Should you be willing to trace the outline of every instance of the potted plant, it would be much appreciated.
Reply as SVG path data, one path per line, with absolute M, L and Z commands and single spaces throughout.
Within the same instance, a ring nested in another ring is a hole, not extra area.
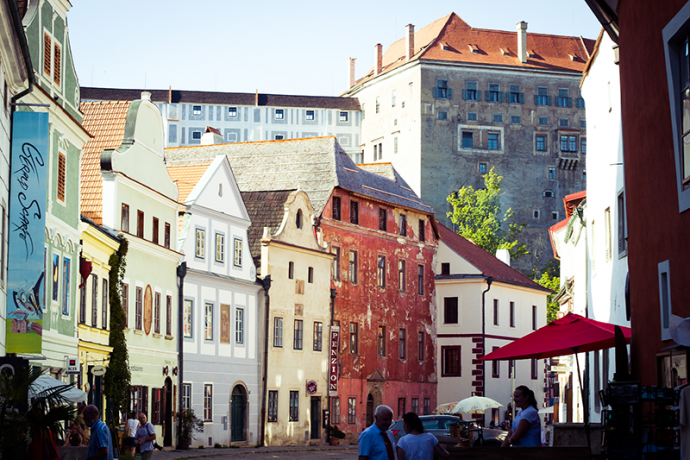
M 345 439 L 346 435 L 343 431 L 339 429 L 337 425 L 332 425 L 329 429 L 329 444 L 333 446 L 338 445 L 340 439 Z
M 193 409 L 185 409 L 177 414 L 178 418 L 179 440 L 178 450 L 188 450 L 192 440 L 195 438 L 195 433 L 203 431 L 203 421 L 196 416 Z

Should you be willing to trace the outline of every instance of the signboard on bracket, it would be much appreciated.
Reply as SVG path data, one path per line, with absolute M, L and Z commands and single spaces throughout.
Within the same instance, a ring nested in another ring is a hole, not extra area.
M 338 396 L 338 353 L 340 326 L 332 326 L 330 331 L 329 348 L 329 366 L 328 389 L 328 397 L 334 397 Z

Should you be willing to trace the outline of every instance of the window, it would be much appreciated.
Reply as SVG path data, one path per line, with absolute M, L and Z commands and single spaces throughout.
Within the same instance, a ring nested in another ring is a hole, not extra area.
M 581 129 L 586 129 L 586 120 L 582 119 L 579 120 L 579 125 Z
M 539 151 L 546 151 L 546 136 L 544 135 L 538 135 L 535 137 L 536 141 L 536 150 Z
M 381 357 L 386 357 L 386 341 L 385 326 L 378 326 L 378 356 Z
M 430 405 L 430 398 L 424 398 L 424 415 L 429 415 L 431 414 Z
M 494 298 L 493 303 L 493 325 L 499 325 L 499 300 Z
M 204 421 L 212 422 L 212 417 L 213 413 L 212 408 L 213 403 L 212 394 L 212 384 L 204 384 Z
M 477 112 L 468 112 L 467 115 L 467 121 L 476 121 L 478 120 L 478 116 Z
M 612 246 L 611 216 L 610 207 L 605 209 L 604 214 L 605 236 L 605 260 L 609 262 L 612 258 L 613 253 Z
M 487 170 L 487 164 L 485 163 L 479 163 L 478 168 L 480 174 L 486 174 Z
M 586 179 L 586 170 L 583 169 L 582 174 L 582 180 L 585 181 Z
M 290 279 L 294 279 L 294 262 L 290 261 L 289 263 L 288 270 L 288 278 Z
M 481 100 L 481 91 L 477 89 L 477 81 L 466 81 L 466 87 L 463 91 L 463 100 L 469 100 L 476 101 Z
M 394 107 L 396 106 L 396 91 L 394 88 L 391 93 L 391 106 Z
M 234 259 L 233 264 L 237 267 L 241 267 L 242 265 L 243 247 L 243 243 L 242 239 L 236 238 L 234 238 Z
M 420 331 L 419 333 L 418 331 L 418 355 L 419 361 L 423 361 L 425 357 L 425 336 L 424 332 Z
M 561 151 L 564 152 L 573 152 L 578 153 L 577 140 L 577 136 L 560 135 Z
M 153 218 L 152 233 L 152 241 L 155 245 L 159 243 L 159 219 L 155 217 Z
M 322 351 L 323 323 L 321 322 L 314 322 L 313 341 L 313 351 Z
M 65 200 L 65 186 L 66 162 L 66 158 L 63 153 L 59 153 L 58 158 L 58 170 L 57 193 L 57 197 L 59 201 L 64 202 Z
M 441 275 L 447 276 L 450 275 L 450 263 L 442 263 L 441 266 Z
M 53 254 L 52 279 L 52 300 L 57 302 L 59 298 L 59 284 L 60 256 L 57 254 Z
M 541 126 L 548 126 L 549 122 L 548 121 L 548 117 L 538 117 L 538 125 Z
M 532 328 L 533 330 L 537 330 L 538 326 L 537 319 L 537 306 L 532 305 Z
M 493 114 L 493 122 L 496 123 L 503 123 L 503 114 Z
M 135 411 L 140 411 L 148 409 L 148 387 L 144 386 L 131 386 L 130 399 L 131 409 Z
M 515 364 L 514 360 L 509 360 L 508 363 L 508 378 L 512 378 L 515 366 Z
M 308 283 L 313 284 L 314 276 L 314 271 L 313 267 L 308 267 Z
M 204 313 L 204 336 L 205 340 L 213 340 L 213 303 L 206 303 Z
M 417 398 L 412 398 L 411 401 L 411 411 L 416 414 L 419 415 L 419 399 Z
M 495 133 L 489 133 L 488 135 L 488 139 L 487 148 L 490 150 L 498 150 L 499 146 L 498 141 L 499 135 Z
M 627 239 L 626 241 L 627 233 L 625 211 L 625 201 L 624 192 L 621 192 L 617 198 L 617 202 L 618 220 L 617 218 L 618 230 L 617 232 L 618 236 L 618 251 L 619 257 L 623 255 L 627 252 Z
M 268 422 L 278 422 L 278 391 L 274 390 L 269 390 L 268 407 L 268 412 L 267 416 L 268 418 Z
M 237 109 L 236 107 L 229 107 L 228 110 L 228 116 L 232 118 L 236 118 L 238 116 Z
M 166 335 L 168 336 L 172 336 L 172 296 L 168 295 L 166 297 Z
M 520 86 L 518 85 L 510 85 L 510 103 L 524 103 L 524 93 L 520 93 Z
M 306 117 L 305 115 L 306 120 L 307 120 L 311 121 L 315 119 L 315 111 L 313 110 L 307 110 L 306 113 Z
M 382 208 L 379 208 L 379 230 L 383 231 L 387 231 L 387 210 Z
M 448 80 L 438 79 L 436 81 L 436 86 L 433 90 L 433 97 L 440 99 L 452 99 L 452 89 L 448 88 Z
M 170 248 L 171 232 L 171 227 L 169 223 L 165 223 L 165 225 L 164 246 L 169 249 Z
M 193 131 L 192 134 L 192 139 L 195 140 L 200 140 L 202 136 L 202 132 L 200 131 Z
M 84 284 L 80 289 L 80 306 L 79 323 L 82 324 L 86 324 L 86 284 Z
M 284 135 L 278 134 L 275 135 L 275 140 L 282 140 L 284 139 Z
M 560 118 L 559 121 L 559 126 L 562 127 L 568 127 L 569 125 L 569 119 L 565 118 Z
M 275 112 L 275 119 L 283 119 L 284 117 L 284 110 L 282 109 L 276 109 Z
M 295 421 L 299 421 L 299 391 L 290 391 L 289 419 L 289 421 L 293 422 Z
M 446 111 L 438 111 L 437 114 L 437 118 L 440 120 L 447 120 L 448 118 L 448 112 Z
M 161 328 L 161 294 L 158 292 L 156 292 L 154 298 L 154 332 L 160 334 Z M 105 282 L 104 287 L 105 289 Z
M 196 250 L 195 254 L 197 258 L 204 258 L 205 252 L 205 230 L 197 228 L 195 234 L 196 232 L 195 244 Z
M 129 327 L 128 318 L 129 320 L 129 298 L 128 300 L 129 294 L 129 285 L 123 282 L 122 287 L 122 306 L 124 311 L 125 319 L 125 327 Z M 84 308 L 84 317 L 82 321 L 85 325 L 85 314 L 86 316 L 85 305 Z M 85 291 L 86 286 L 84 286 L 83 291 Z M 84 302 L 86 301 L 84 297 Z
M 670 283 L 670 265 L 668 259 L 658 264 L 659 293 L 660 297 L 661 330 L 661 340 L 667 340 L 671 339 L 670 330 L 670 321 L 672 309 Z
M 351 201 L 350 204 L 350 222 L 353 224 L 358 225 L 359 222 L 358 217 L 358 202 L 356 201 Z
M 150 422 L 154 425 L 158 424 L 162 424 L 161 419 L 162 388 L 151 388 L 151 415 Z
M 404 360 L 406 359 L 406 330 L 404 329 L 399 329 L 399 359 Z
M 496 360 L 492 360 L 492 378 L 499 378 L 500 376 L 500 361 Z M 499 349 L 499 347 L 493 347 L 491 351 L 495 351 Z
M 422 265 L 418 265 L 417 286 L 418 284 L 418 295 L 424 295 L 424 266 Z
M 332 199 L 332 218 L 335 220 L 341 220 L 341 201 L 340 197 L 334 196 Z
M 332 280 L 340 280 L 340 248 L 333 246 L 332 249 L 332 253 L 334 256 L 332 260 Z
M 397 136 L 393 138 L 394 144 L 394 152 L 392 153 L 397 154 L 398 152 L 398 138 Z M 396 122 L 397 124 L 397 119 Z
M 545 190 L 543 193 L 543 197 L 545 197 L 550 198 L 554 196 L 553 191 L 549 190 Z
M 556 168 L 554 167 L 548 167 L 548 179 L 556 179 Z
M 349 254 L 349 281 L 353 284 L 357 284 L 357 252 L 351 250 Z
M 294 320 L 294 332 L 293 349 L 298 350 L 303 350 L 303 320 Z
M 552 211 L 552 220 L 558 220 L 558 216 L 559 216 L 558 212 L 554 211 Z
M 350 354 L 358 354 L 358 323 L 349 323 L 350 343 Z
M 486 93 L 485 100 L 491 102 L 503 102 L 503 95 L 500 91 L 500 85 L 497 83 L 489 83 L 489 89 Z
M 283 346 L 283 318 L 275 317 L 274 320 L 273 346 L 280 348 Z
M 378 255 L 377 260 L 377 286 L 380 288 L 386 288 L 386 273 L 385 256 Z
M 398 262 L 398 266 L 399 290 L 401 291 L 405 291 L 405 281 L 406 277 L 405 268 L 405 260 L 399 258 Z
M 200 116 L 201 114 L 201 106 L 197 105 L 196 105 L 192 107 L 193 113 L 193 115 L 196 116 Z
M 141 238 L 144 238 L 144 212 L 138 209 L 137 214 L 137 236 Z
M 462 147 L 465 148 L 473 148 L 473 133 L 471 132 L 467 132 L 463 131 L 462 134 Z
M 215 244 L 215 258 L 216 262 L 223 263 L 224 261 L 224 235 L 220 233 L 216 233 Z
M 509 312 L 510 316 L 509 321 L 510 327 L 513 328 L 515 327 L 515 303 L 511 301 L 509 304 L 510 311 Z
M 191 395 L 192 385 L 187 383 L 183 383 L 185 384 L 182 384 L 182 410 L 186 410 L 191 408 Z
M 98 300 L 98 277 L 96 274 L 92 274 L 92 293 L 91 291 L 92 297 L 92 319 L 91 323 L 92 327 L 97 328 L 98 306 L 97 304 Z
M 535 105 L 552 105 L 551 96 L 548 96 L 548 89 L 545 87 L 537 87 L 537 95 L 534 96 L 534 101 Z
M 556 105 L 560 107 L 572 107 L 572 98 L 568 96 L 568 90 L 567 88 L 565 89 L 559 89 L 559 96 L 558 96 Z
M 407 228 L 406 215 L 400 213 L 399 218 L 399 234 L 402 236 L 407 236 Z
M 458 297 L 444 297 L 444 324 L 458 324 Z
M 135 300 L 135 329 L 141 331 L 143 328 L 143 288 L 139 287 L 136 287 Z M 191 329 L 190 332 L 191 335 Z
M 511 121 L 511 124 L 521 124 L 521 117 L 519 116 L 512 116 L 510 117 Z
M 348 398 L 348 424 L 356 424 L 356 398 Z
M 331 424 L 340 424 L 340 400 L 338 397 L 335 397 L 331 398 Z
M 419 224 L 418 235 L 419 241 L 424 242 L 425 240 L 425 222 L 423 219 L 419 219 Z
M 536 380 L 538 377 L 538 366 L 537 364 L 538 360 L 536 359 L 531 359 L 531 379 Z
M 342 122 L 348 122 L 348 112 L 340 112 L 339 115 L 339 121 Z
M 461 376 L 461 346 L 442 346 L 442 377 L 453 376 Z
M 235 344 L 244 344 L 244 308 L 236 308 L 235 313 Z
M 129 207 L 127 204 L 123 203 L 121 207 L 121 230 L 124 232 L 128 233 L 129 231 Z
M 586 139 L 582 138 L 584 139 L 581 139 L 581 152 L 584 154 L 586 154 Z
M 193 320 L 193 301 L 189 299 L 184 299 L 183 322 L 183 334 L 184 338 L 192 338 L 193 334 L 192 332 Z M 137 290 L 137 295 L 139 294 Z M 136 289 L 139 290 L 139 288 Z
M 398 418 L 401 419 L 405 413 L 406 399 L 407 398 L 398 398 Z

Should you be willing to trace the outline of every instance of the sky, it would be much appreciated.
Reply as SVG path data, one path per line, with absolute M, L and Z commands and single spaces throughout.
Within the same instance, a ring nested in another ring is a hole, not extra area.
M 406 24 L 413 23 L 417 30 L 453 11 L 472 27 L 514 31 L 519 20 L 528 22 L 528 32 L 575 36 L 596 39 L 601 26 L 583 0 L 508 0 L 458 1 L 360 0 L 337 1 L 327 0 L 256 0 L 252 1 L 212 0 L 193 2 L 186 0 L 71 0 L 72 9 L 67 13 L 71 47 L 80 85 L 115 88 L 194 90 L 280 94 L 336 96 L 348 88 L 348 57 L 356 58 L 356 78 L 362 77 L 373 64 L 376 43 L 381 43 L 384 49 L 404 36 Z

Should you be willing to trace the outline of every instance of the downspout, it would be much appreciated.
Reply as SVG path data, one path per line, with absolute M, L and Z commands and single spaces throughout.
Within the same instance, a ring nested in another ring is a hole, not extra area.
M 259 446 L 265 446 L 265 433 L 267 397 L 267 379 L 268 357 L 269 317 L 270 319 L 270 297 L 269 292 L 271 285 L 271 276 L 269 275 L 263 278 L 263 288 L 265 292 L 265 314 L 264 337 L 263 381 L 262 396 L 262 402 L 260 422 L 259 441 Z
M 490 289 L 493 280 L 494 279 L 491 276 L 485 277 L 487 284 L 487 289 L 482 292 L 482 357 L 486 355 L 486 346 L 485 341 L 486 337 L 485 324 L 485 295 Z M 486 397 L 486 386 L 485 388 L 486 380 L 486 363 L 485 359 L 482 363 L 482 396 Z M 485 414 L 483 414 L 482 419 L 482 428 L 485 424 Z
M 182 413 L 183 407 L 183 371 L 184 367 L 183 352 L 183 325 L 184 303 L 184 281 L 187 271 L 187 266 L 186 261 L 180 264 L 177 268 L 178 286 L 178 328 L 177 335 L 178 357 L 178 412 Z M 181 431 L 178 428 L 177 432 L 178 440 L 178 446 L 181 444 L 179 436 Z
M 328 416 L 326 428 L 326 442 L 330 442 L 331 413 L 332 407 L 331 408 L 332 398 L 329 396 L 327 396 L 327 403 Z M 337 294 L 337 290 L 331 287 L 330 292 L 331 303 L 330 306 L 330 326 L 332 327 L 334 324 L 334 302 Z M 329 361 L 330 359 L 330 329 L 329 331 Z M 330 365 L 329 367 L 329 374 L 330 372 Z M 327 380 L 328 382 L 329 377 L 328 375 Z M 328 384 L 327 386 L 327 392 L 328 390 Z

